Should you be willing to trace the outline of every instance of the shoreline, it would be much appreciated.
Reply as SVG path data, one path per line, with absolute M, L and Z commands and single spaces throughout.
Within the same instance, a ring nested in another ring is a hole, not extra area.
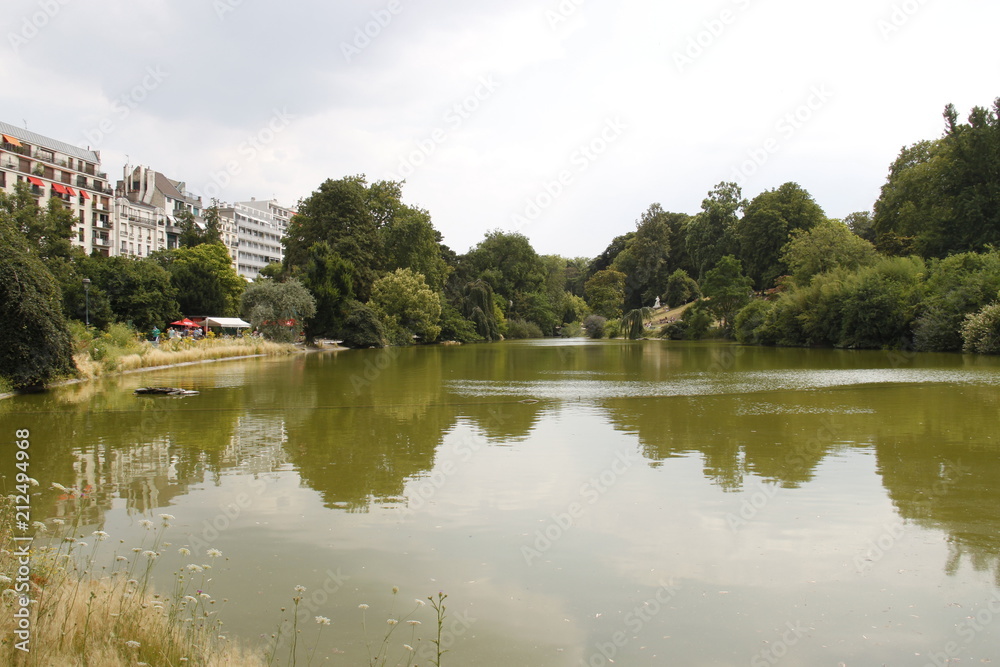
M 95 375 L 64 379 L 45 386 L 44 392 L 54 388 L 89 382 L 111 376 L 119 376 L 202 364 L 270 357 L 274 357 L 319 352 L 333 352 L 351 349 L 341 346 L 329 347 L 325 346 L 315 347 L 300 346 L 293 344 L 289 344 L 282 354 L 256 353 L 186 361 L 181 361 L 174 363 L 143 367 L 102 372 Z M 0 401 L 23 394 L 16 392 L 0 393 Z

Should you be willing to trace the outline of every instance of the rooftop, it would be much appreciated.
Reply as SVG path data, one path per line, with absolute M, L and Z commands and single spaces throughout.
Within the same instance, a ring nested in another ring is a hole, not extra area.
M 0 133 L 12 136 L 33 145 L 40 146 L 93 163 L 100 163 L 99 152 L 78 147 L 59 140 L 53 139 L 37 133 L 0 121 Z

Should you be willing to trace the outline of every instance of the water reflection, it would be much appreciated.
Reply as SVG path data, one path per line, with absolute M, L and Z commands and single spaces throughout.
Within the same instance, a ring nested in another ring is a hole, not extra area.
M 189 536 L 256 480 L 267 480 L 226 538 L 251 561 L 248 572 L 270 573 L 273 562 L 295 563 L 295 573 L 322 571 L 333 558 L 353 565 L 358 587 L 386 584 L 378 572 L 399 572 L 401 557 L 411 584 L 435 587 L 445 578 L 489 608 L 491 650 L 520 664 L 578 664 L 623 624 L 632 604 L 655 596 L 659 578 L 677 575 L 688 591 L 656 623 L 660 655 L 677 655 L 676 637 L 712 632 L 705 619 L 732 609 L 779 619 L 789 598 L 825 603 L 872 589 L 863 576 L 881 577 L 879 586 L 896 585 L 863 545 L 878 538 L 881 524 L 869 525 L 866 515 L 897 520 L 920 535 L 884 562 L 923 563 L 960 581 L 970 569 L 1000 582 L 1000 442 L 996 427 L 1000 360 L 951 355 L 899 356 L 841 351 L 756 349 L 714 344 L 548 342 L 321 354 L 184 368 L 67 387 L 52 393 L 0 402 L 0 424 L 9 431 L 31 425 L 33 476 L 88 490 L 83 498 L 68 498 L 47 487 L 37 497 L 36 516 L 80 515 L 93 529 L 181 504 L 193 516 Z M 589 503 L 584 485 L 610 471 L 616 455 L 642 455 Z M 132 389 L 152 382 L 200 389 L 191 399 L 135 397 Z M 731 617 L 739 646 L 758 646 L 759 632 Z M 560 659 L 531 662 L 526 655 L 571 646 Z M 743 528 L 726 519 L 761 497 Z M 584 509 L 568 529 L 558 523 L 575 501 Z M 717 664 L 747 663 L 751 655 L 717 656 Z M 547 529 L 561 533 L 550 549 L 537 540 Z M 13 462 L 10 441 L 1 442 L 0 457 Z M 875 574 L 852 568 L 860 554 Z M 524 599 L 540 612 L 527 615 L 516 601 Z M 540 553 L 525 564 L 525 545 Z M 525 641 L 501 650 L 513 634 Z M 262 610 L 249 604 L 246 623 Z M 808 581 L 824 593 L 802 591 Z M 730 598 L 708 603 L 706 594 Z M 938 549 L 937 532 L 948 540 Z

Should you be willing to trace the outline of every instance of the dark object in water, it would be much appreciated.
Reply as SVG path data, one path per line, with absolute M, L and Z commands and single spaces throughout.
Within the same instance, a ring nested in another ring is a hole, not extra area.
M 138 395 L 158 395 L 181 396 L 199 395 L 198 391 L 179 388 L 165 387 L 142 387 L 134 390 L 134 393 Z

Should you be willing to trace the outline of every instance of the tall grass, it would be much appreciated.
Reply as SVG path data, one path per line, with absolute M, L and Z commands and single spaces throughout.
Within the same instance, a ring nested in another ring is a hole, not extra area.
M 45 540 L 45 545 L 31 547 L 30 652 L 19 651 L 14 645 L 15 613 L 18 597 L 7 573 L 17 572 L 16 557 L 6 549 L 0 551 L 0 609 L 0 635 L 5 639 L 0 646 L 0 663 L 20 667 L 59 665 L 87 667 L 121 667 L 141 665 L 263 666 L 258 656 L 222 638 L 214 600 L 203 590 L 205 581 L 197 581 L 197 565 L 176 574 L 173 592 L 163 596 L 153 590 L 149 578 L 163 547 L 161 540 L 169 515 L 158 528 L 149 520 L 147 536 L 139 546 L 128 550 L 100 530 L 83 540 L 73 537 L 81 526 L 61 524 L 56 520 L 47 525 L 35 522 L 36 544 Z M 0 498 L 0 543 L 12 544 L 14 509 L 10 496 Z M 113 560 L 110 568 L 97 565 L 108 558 L 108 549 Z
M 105 374 L 185 363 L 189 363 L 252 355 L 280 355 L 291 354 L 299 350 L 294 345 L 271 342 L 261 338 L 247 336 L 231 338 L 218 338 L 212 335 L 199 340 L 190 338 L 164 339 L 158 344 L 143 340 L 141 335 L 128 325 L 117 323 L 110 325 L 106 331 L 98 331 L 76 322 L 70 322 L 75 344 L 74 360 L 80 375 L 85 378 L 94 378 Z

